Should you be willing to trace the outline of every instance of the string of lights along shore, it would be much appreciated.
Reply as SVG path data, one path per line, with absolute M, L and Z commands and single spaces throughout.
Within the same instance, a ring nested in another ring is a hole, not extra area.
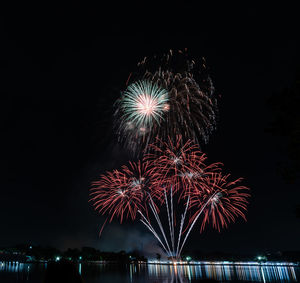
M 209 224 L 219 232 L 240 217 L 246 220 L 245 214 L 250 195 L 249 189 L 241 184 L 242 178 L 234 178 L 224 170 L 222 163 L 207 163 L 207 155 L 201 151 L 201 144 L 208 143 L 210 134 L 216 128 L 217 100 L 212 81 L 209 75 L 204 58 L 198 59 L 191 58 L 188 51 L 184 50 L 170 50 L 164 54 L 143 58 L 128 76 L 125 89 L 121 91 L 120 98 L 115 102 L 114 127 L 119 142 L 137 158 L 119 168 L 101 175 L 98 180 L 94 181 L 90 193 L 90 200 L 97 211 L 107 217 L 101 229 L 100 234 L 106 222 L 118 218 L 121 224 L 124 220 L 139 220 L 153 235 L 169 258 L 178 260 L 192 230 L 199 221 L 201 233 Z

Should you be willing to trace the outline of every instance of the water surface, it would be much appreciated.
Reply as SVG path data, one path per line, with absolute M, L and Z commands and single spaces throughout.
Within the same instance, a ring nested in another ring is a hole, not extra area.
M 201 264 L 179 265 L 151 264 L 127 264 L 129 265 L 83 263 L 75 265 L 76 270 L 82 277 L 85 283 L 102 283 L 112 282 L 117 283 L 126 282 L 130 283 L 139 282 L 151 283 L 157 282 L 200 282 L 205 279 L 212 279 L 218 282 L 298 282 L 300 275 L 300 267 L 295 265 L 287 265 L 284 263 L 280 263 L 272 265 L 268 264 L 236 264 L 212 262 L 206 262 Z M 25 263 L 12 263 L 0 262 L 0 282 L 7 283 L 15 282 L 20 283 L 24 282 L 29 283 L 43 282 L 48 263 L 43 264 Z

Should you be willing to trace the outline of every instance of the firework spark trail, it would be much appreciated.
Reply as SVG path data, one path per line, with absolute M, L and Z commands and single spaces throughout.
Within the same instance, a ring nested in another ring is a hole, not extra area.
M 195 218 L 192 223 L 191 223 L 186 235 L 185 236 L 185 237 L 182 244 L 178 254 L 179 257 L 181 253 L 181 252 L 186 241 L 192 229 L 199 217 L 202 213 L 204 209 L 210 201 L 215 195 L 214 193 L 214 195 L 209 198 L 209 199 L 204 205 L 201 209 L 200 211 Z
M 151 224 L 148 220 L 143 214 L 140 210 L 137 212 L 141 214 L 139 215 L 141 215 L 143 219 L 140 220 L 153 234 L 157 239 L 164 249 L 167 254 L 171 255 L 170 249 L 169 252 L 167 249 L 160 238 L 155 230 Z
M 176 258 L 178 258 L 178 255 L 179 247 L 181 239 L 182 231 L 186 215 L 189 205 L 190 197 L 188 197 L 184 213 L 181 218 L 180 228 L 178 236 L 177 246 L 176 253 Z
M 169 225 L 169 229 L 171 238 L 172 240 L 172 224 L 171 222 L 169 209 L 168 200 L 166 192 L 166 190 L 164 190 L 165 198 L 166 207 L 168 220 Z M 174 251 L 174 246 L 173 249 Z
M 161 222 L 158 214 L 155 208 L 155 206 L 151 196 L 149 194 L 149 198 L 150 200 L 149 205 L 153 213 L 160 228 L 161 232 L 163 236 L 167 246 L 171 254 L 171 250 L 167 239 Z
M 107 217 L 104 223 L 103 223 L 100 229 L 99 234 L 99 239 L 101 235 L 105 225 L 108 219 Z
M 171 202 L 171 213 L 172 229 L 172 246 L 173 252 L 175 251 L 174 248 L 175 244 L 174 246 L 174 217 L 173 204 L 173 200 L 172 185 L 171 188 L 170 194 Z

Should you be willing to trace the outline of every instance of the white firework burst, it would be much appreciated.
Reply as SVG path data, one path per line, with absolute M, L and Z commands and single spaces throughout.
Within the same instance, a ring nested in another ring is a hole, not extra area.
M 158 85 L 147 80 L 142 80 L 133 83 L 129 85 L 122 95 L 121 100 L 121 107 L 123 110 L 123 119 L 129 123 L 133 124 L 137 127 L 141 129 L 146 129 L 151 127 L 155 120 L 159 125 L 161 119 L 163 119 L 163 113 L 168 111 L 168 91 L 165 89 L 158 86 Z

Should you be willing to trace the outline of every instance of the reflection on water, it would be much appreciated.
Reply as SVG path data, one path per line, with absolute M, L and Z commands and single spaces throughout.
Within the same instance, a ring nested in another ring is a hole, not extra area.
M 159 264 L 155 263 L 149 264 L 131 264 L 127 266 L 123 266 L 108 264 L 78 264 L 78 273 L 81 274 L 86 283 L 103 282 L 181 282 L 194 282 L 204 279 L 212 279 L 223 282 L 229 281 L 234 282 L 295 282 L 299 279 L 300 267 L 292 264 L 278 263 L 273 264 L 267 263 L 263 264 L 251 263 L 230 263 L 207 262 L 199 264 L 182 265 L 176 264 L 172 265 L 168 264 Z M 47 268 L 47 264 L 35 264 L 12 262 L 14 263 L 4 262 L 0 262 L 0 282 L 25 282 L 29 283 L 36 282 L 41 282 L 44 272 Z
M 240 265 L 238 264 L 229 264 L 207 263 L 206 264 L 188 265 L 168 265 L 148 264 L 148 270 L 149 276 L 158 277 L 164 277 L 169 273 L 171 276 L 171 282 L 175 282 L 177 278 L 181 282 L 190 282 L 194 279 L 214 279 L 220 281 L 229 281 L 236 280 L 234 281 L 265 282 L 297 282 L 297 278 L 295 270 L 296 266 L 279 264 L 272 265 L 262 264 L 249 265 L 245 264 Z M 187 281 L 181 281 L 185 279 Z
M 15 282 L 41 282 L 42 275 L 46 269 L 47 267 L 47 263 L 41 264 L 22 263 L 16 262 L 1 262 L 0 260 L 0 282 L 6 283 Z
M 80 265 L 78 267 L 78 271 L 80 275 L 82 274 L 81 269 L 82 271 L 82 264 L 81 263 L 77 264 Z

